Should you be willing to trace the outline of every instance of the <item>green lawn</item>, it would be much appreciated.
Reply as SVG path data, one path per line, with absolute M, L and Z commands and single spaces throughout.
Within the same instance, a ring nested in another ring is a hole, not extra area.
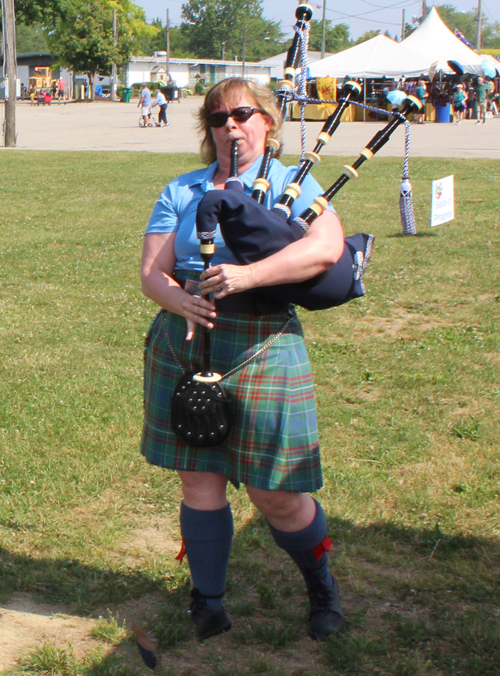
M 138 452 L 142 407 L 142 342 L 156 307 L 141 295 L 138 274 L 143 229 L 158 193 L 170 178 L 200 166 L 196 155 L 3 151 L 0 169 L 1 400 L 0 439 L 0 599 L 4 604 L 21 592 L 82 617 L 112 616 L 93 625 L 93 640 L 102 644 L 83 660 L 67 645 L 42 644 L 32 655 L 21 655 L 18 673 L 105 676 L 144 673 L 128 629 L 135 616 L 155 635 L 163 654 L 161 673 L 182 676 L 381 674 L 385 676 L 498 676 L 500 667 L 499 580 L 499 304 L 500 162 L 488 160 L 413 159 L 410 163 L 418 236 L 402 236 L 399 218 L 400 159 L 376 158 L 338 196 L 335 203 L 348 234 L 361 230 L 376 234 L 374 255 L 366 276 L 367 297 L 322 313 L 301 312 L 317 386 L 325 486 L 319 494 L 330 522 L 330 536 L 336 544 L 332 565 L 340 581 L 349 626 L 343 634 L 317 645 L 305 636 L 306 599 L 295 568 L 274 545 L 263 522 L 241 491 L 232 493 L 236 530 L 226 605 L 234 621 L 234 631 L 199 647 L 185 613 L 188 602 L 188 570 L 176 561 L 179 484 L 174 476 L 146 464 Z M 430 181 L 455 174 L 456 220 L 434 229 L 429 228 Z M 325 158 L 314 174 L 325 187 L 336 179 L 348 158 Z

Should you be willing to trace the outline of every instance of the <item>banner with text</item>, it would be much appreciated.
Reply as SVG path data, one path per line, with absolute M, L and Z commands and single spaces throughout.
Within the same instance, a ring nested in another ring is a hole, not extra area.
M 445 223 L 455 218 L 454 207 L 454 175 L 449 176 L 432 182 L 431 216 L 430 223 L 432 227 Z

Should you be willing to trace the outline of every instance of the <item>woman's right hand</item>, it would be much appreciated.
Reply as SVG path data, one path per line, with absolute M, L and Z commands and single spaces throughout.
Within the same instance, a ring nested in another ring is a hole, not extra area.
M 175 233 L 153 233 L 145 235 L 141 267 L 142 292 L 161 307 L 185 318 L 187 325 L 186 340 L 193 339 L 196 323 L 211 330 L 216 315 L 214 302 L 201 295 L 193 295 L 184 290 L 172 276 L 175 265 L 175 254 L 174 249 Z
M 187 324 L 186 341 L 193 339 L 196 323 L 206 328 L 211 329 L 215 326 L 212 321 L 216 316 L 215 306 L 214 302 L 209 301 L 202 297 L 197 295 L 186 294 L 186 298 L 182 303 L 182 310 Z

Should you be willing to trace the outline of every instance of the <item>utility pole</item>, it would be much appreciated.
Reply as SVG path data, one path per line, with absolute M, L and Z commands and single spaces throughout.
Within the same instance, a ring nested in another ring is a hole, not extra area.
M 325 59 L 326 45 L 326 0 L 323 0 L 322 19 L 322 32 L 321 55 L 321 59 Z
M 478 0 L 477 24 L 476 43 L 476 49 L 480 51 L 482 44 L 482 0 Z
M 424 20 L 427 15 L 428 11 L 427 5 L 426 4 L 426 0 L 422 0 L 422 7 L 421 11 L 422 21 Z
M 403 41 L 405 36 L 405 11 L 406 10 L 402 9 L 402 20 L 401 37 L 401 41 Z
M 2 15 L 4 39 L 4 69 L 7 80 L 8 94 L 5 101 L 5 130 L 4 143 L 5 147 L 15 147 L 16 143 L 16 54 L 15 27 L 14 0 L 2 0 Z
M 166 84 L 169 85 L 170 83 L 170 36 L 169 11 L 167 7 L 166 14 Z
M 114 61 L 112 64 L 111 89 L 110 97 L 112 101 L 116 100 L 116 93 L 117 73 L 117 69 L 116 64 Z M 113 44 L 116 49 L 118 41 L 117 36 L 117 16 L 116 9 L 113 9 L 113 23 L 112 27 L 113 35 Z

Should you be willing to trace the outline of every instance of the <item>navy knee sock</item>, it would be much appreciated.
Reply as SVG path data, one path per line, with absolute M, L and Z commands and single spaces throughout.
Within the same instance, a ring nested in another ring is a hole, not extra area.
M 233 520 L 230 505 L 218 510 L 199 510 L 193 509 L 181 503 L 180 519 L 181 531 L 184 541 L 194 587 L 204 596 L 221 596 L 216 599 L 207 598 L 207 605 L 215 610 L 222 605 L 222 596 L 224 592 L 228 565 L 234 531 L 233 526 Z
M 328 568 L 328 560 L 327 553 L 331 547 L 331 543 L 327 536 L 327 525 L 324 513 L 320 504 L 315 499 L 316 507 L 316 514 L 311 524 L 302 530 L 293 532 L 281 531 L 269 524 L 272 536 L 279 547 L 285 550 L 302 571 L 312 574 L 316 579 L 329 586 L 332 584 L 332 578 Z

